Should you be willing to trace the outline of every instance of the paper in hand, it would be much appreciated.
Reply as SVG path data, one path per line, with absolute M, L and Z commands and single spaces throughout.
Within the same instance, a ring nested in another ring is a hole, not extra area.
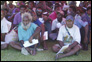
M 65 49 L 67 49 L 69 45 L 66 45 L 64 46 L 60 49 L 56 55 L 60 53 L 63 53 Z
M 38 39 L 33 39 L 31 44 L 29 41 L 25 41 L 23 45 L 24 47 L 28 47 L 34 45 L 38 43 Z

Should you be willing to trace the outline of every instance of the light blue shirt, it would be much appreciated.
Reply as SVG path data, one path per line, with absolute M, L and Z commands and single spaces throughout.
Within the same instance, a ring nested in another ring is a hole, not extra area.
M 32 23 L 31 23 L 30 27 L 26 30 L 23 29 L 21 25 L 21 23 L 18 28 L 18 33 L 19 41 L 23 40 L 24 41 L 28 41 L 29 39 L 32 35 L 38 26 L 36 24 Z
M 76 15 L 76 17 L 74 21 L 74 24 L 78 26 L 80 28 L 83 26 L 84 27 L 89 23 L 85 21 L 85 22 L 80 19 L 82 18 L 79 18 L 79 15 Z

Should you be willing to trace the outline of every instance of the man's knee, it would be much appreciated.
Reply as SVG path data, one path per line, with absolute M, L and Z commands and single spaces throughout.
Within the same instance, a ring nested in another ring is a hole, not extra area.
M 12 46 L 13 45 L 14 47 L 15 42 L 10 42 L 9 45 Z
M 74 48 L 80 50 L 82 48 L 81 45 L 79 45 L 79 44 L 74 47 Z
M 58 52 L 59 51 L 59 47 L 55 45 L 52 47 L 52 49 L 54 52 Z
M 2 50 L 7 48 L 8 46 L 8 44 L 2 44 L 1 47 Z

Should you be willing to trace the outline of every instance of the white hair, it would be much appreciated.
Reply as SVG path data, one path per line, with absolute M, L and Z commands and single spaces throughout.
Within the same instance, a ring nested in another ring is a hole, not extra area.
M 31 23 L 32 22 L 28 22 L 30 23 L 25 26 L 22 21 L 21 24 L 22 28 L 26 30 L 30 27 Z
M 29 20 L 32 21 L 32 17 L 30 13 L 26 12 L 24 13 L 23 13 L 21 17 L 22 17 L 22 22 L 23 20 L 23 18 L 27 16 L 28 16 Z
M 23 13 L 21 17 L 22 17 L 22 20 L 21 25 L 23 28 L 23 29 L 27 30 L 30 26 L 31 25 L 32 17 L 30 13 L 26 12 L 24 13 Z M 26 18 L 24 17 L 28 17 L 30 22 L 25 26 L 23 23 L 23 18 Z

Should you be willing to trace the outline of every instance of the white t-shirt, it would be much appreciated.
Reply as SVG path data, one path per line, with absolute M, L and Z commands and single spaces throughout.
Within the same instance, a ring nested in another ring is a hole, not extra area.
M 80 44 L 81 39 L 80 32 L 79 28 L 75 25 L 73 23 L 73 27 L 71 28 L 69 28 L 66 26 L 70 34 L 70 35 L 69 35 L 65 28 L 65 25 L 64 25 L 60 27 L 58 35 L 57 40 L 62 41 L 63 41 L 65 45 L 69 44 L 69 45 L 73 43 L 75 41 L 76 41 Z M 71 35 L 73 39 L 72 42 L 66 43 L 68 42 L 64 42 L 65 37 L 66 39 L 69 38 L 69 37 Z
M 39 18 L 39 20 L 41 23 L 45 23 L 44 22 L 43 18 Z
M 11 27 L 11 22 L 10 22 L 4 17 L 1 21 L 1 33 L 8 33 Z M 6 42 L 1 41 L 1 45 L 2 44 L 8 43 Z
M 1 33 L 8 33 L 11 27 L 11 22 L 10 22 L 4 17 L 1 21 Z
M 54 20 L 53 20 L 51 29 L 52 31 L 56 29 L 57 28 L 61 28 L 59 27 L 63 25 L 66 24 L 65 19 L 64 17 L 61 22 L 62 23 L 58 22 L 57 18 Z M 61 25 L 60 26 L 60 24 L 61 24 Z

